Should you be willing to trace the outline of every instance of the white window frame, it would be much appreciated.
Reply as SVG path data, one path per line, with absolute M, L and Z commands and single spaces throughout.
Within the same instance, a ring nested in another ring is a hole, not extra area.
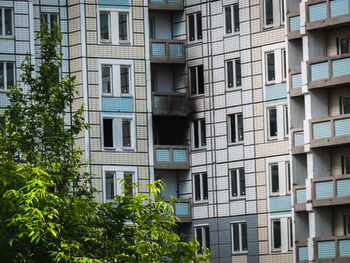
M 294 237 L 293 232 L 294 234 L 293 223 L 293 219 L 291 218 L 287 218 L 288 235 L 288 249 L 289 251 L 293 251 L 294 245 Z
M 283 115 L 284 131 L 284 137 L 287 138 L 289 137 L 289 110 L 288 105 L 284 105 L 283 108 Z
M 246 197 L 246 184 L 245 175 L 245 171 L 244 167 L 239 167 L 241 168 L 237 168 L 229 170 L 230 172 L 229 176 L 230 182 L 229 186 L 230 190 L 230 197 L 231 199 L 244 198 Z M 233 195 L 232 182 L 233 178 L 232 173 L 234 171 L 236 171 L 236 174 L 237 194 L 236 196 Z M 243 170 L 243 174 L 245 182 L 244 189 L 244 194 L 241 194 L 241 190 L 240 177 L 242 176 L 241 171 L 242 168 Z
M 0 38 L 10 38 L 14 37 L 14 9 L 10 7 L 1 7 L 0 9 L 2 20 L 2 30 L 3 34 L 0 35 Z M 7 9 L 11 10 L 11 35 L 6 35 L 5 32 L 5 9 Z
M 264 24 L 264 28 L 269 28 L 274 27 L 275 22 L 276 22 L 274 18 L 274 7 L 275 3 L 274 2 L 276 1 L 272 0 L 271 0 L 272 2 L 272 24 L 267 24 L 267 20 L 266 7 L 266 0 L 264 0 L 263 3 L 263 8 Z
M 242 65 L 241 58 L 234 58 L 236 59 L 226 61 L 225 64 L 225 68 L 226 80 L 226 88 L 227 90 L 231 90 L 239 88 L 243 87 L 242 86 Z M 240 63 L 240 75 L 241 73 L 240 85 L 237 85 L 237 81 L 236 66 L 236 61 L 239 61 Z M 228 63 L 231 62 L 232 64 L 232 72 L 233 86 L 229 86 L 229 81 Z
M 267 195 L 272 196 L 283 196 L 290 195 L 287 188 L 287 180 L 288 182 L 287 173 L 287 163 L 291 161 L 288 155 L 281 155 L 283 156 L 271 157 L 266 159 L 266 164 L 265 168 L 267 176 L 266 175 Z M 277 192 L 272 192 L 272 177 L 271 168 L 275 164 L 278 168 L 278 178 L 279 182 L 278 187 L 279 191 Z M 293 180 L 292 177 L 292 172 L 291 175 L 291 181 Z
M 269 166 L 269 179 L 270 185 L 269 183 L 270 189 L 270 196 L 273 196 L 280 195 L 281 189 L 281 181 L 280 168 L 278 163 L 270 163 Z M 277 192 L 273 192 L 272 189 L 273 188 L 272 183 L 272 168 L 273 166 L 277 166 L 278 176 L 278 190 Z
M 247 222 L 243 221 L 238 221 L 240 222 L 231 222 L 230 226 L 231 234 L 231 252 L 233 255 L 236 254 L 244 254 L 248 253 L 248 229 L 246 229 L 247 232 L 247 249 L 245 250 L 243 250 L 243 245 L 242 228 L 242 224 L 246 224 L 246 228 L 247 228 Z M 239 246 L 240 250 L 239 251 L 235 251 L 234 248 L 234 234 L 233 227 L 234 225 L 238 225 L 239 237 Z
M 279 5 L 280 9 L 279 7 L 280 11 L 280 24 L 283 25 L 285 24 L 284 10 L 285 8 L 284 4 L 284 0 L 280 0 Z
M 269 238 L 269 247 L 270 253 L 289 253 L 294 249 L 290 249 L 290 245 L 291 235 L 289 222 L 292 220 L 292 214 L 285 214 L 287 215 L 283 215 L 269 216 L 268 226 L 269 228 L 268 234 Z M 274 244 L 273 221 L 280 221 L 281 233 L 281 248 L 279 249 L 274 249 Z M 293 237 L 293 243 L 294 241 L 294 235 Z
M 52 20 L 51 16 L 54 15 L 58 16 L 57 17 L 57 22 L 56 20 L 58 27 L 60 24 L 60 18 L 59 13 L 53 12 L 41 12 L 40 15 L 40 20 L 42 15 L 47 15 L 48 17 L 48 22 L 47 20 L 48 28 L 51 29 L 52 27 L 52 23 L 51 19 Z
M 344 235 L 350 235 L 350 227 L 349 222 L 350 224 L 349 220 L 350 222 L 350 215 L 348 214 L 344 214 L 344 227 L 345 227 L 344 231 Z
M 195 225 L 194 228 L 195 239 L 198 240 L 197 237 L 197 229 L 201 229 L 202 235 L 202 244 L 200 244 L 200 248 L 201 247 L 205 249 L 210 249 L 210 228 L 211 227 L 207 224 L 203 225 Z M 209 248 L 207 247 L 206 246 L 206 229 L 208 229 L 209 235 Z M 198 251 L 197 254 L 200 254 Z
M 237 6 L 238 6 L 238 12 L 239 10 L 239 4 L 238 2 L 235 4 L 224 6 L 223 7 L 223 14 L 224 22 L 223 20 L 224 28 L 224 34 L 229 36 L 230 35 L 236 34 L 240 32 L 240 16 L 238 17 L 239 19 L 239 30 L 235 30 L 235 22 L 234 7 Z M 226 8 L 230 8 L 231 10 L 231 32 L 227 32 L 226 17 Z
M 287 80 L 288 73 L 287 66 L 287 56 L 286 49 L 281 49 L 281 61 L 282 71 L 281 69 L 282 75 L 282 82 L 286 82 Z M 275 73 L 276 75 L 276 72 Z
M 209 198 L 209 183 L 208 176 L 207 172 L 201 172 L 199 173 L 195 173 L 192 175 L 193 181 L 193 199 L 195 203 L 208 202 Z M 195 176 L 198 175 L 199 175 L 200 183 L 200 199 L 198 200 L 196 200 L 196 189 Z M 207 181 L 207 199 L 204 198 L 204 186 L 203 181 L 204 183 L 203 176 L 206 175 Z
M 292 188 L 293 188 L 292 183 L 292 177 L 291 166 L 290 161 L 286 161 L 285 164 L 285 172 L 286 188 L 286 194 L 291 194 Z
M 264 60 L 262 64 L 264 74 L 263 75 L 263 82 L 265 85 L 269 85 L 286 82 L 286 79 L 288 75 L 287 67 L 286 70 L 286 78 L 284 78 L 283 73 L 283 65 L 284 61 L 283 54 L 283 50 L 286 50 L 285 45 L 284 43 L 277 43 L 279 44 L 274 44 L 262 47 L 262 56 Z M 268 80 L 268 62 L 267 58 L 268 54 L 272 54 L 273 53 L 274 55 L 274 72 L 275 76 L 274 80 Z M 287 56 L 287 52 L 286 54 L 286 68 L 287 66 L 288 59 Z
M 283 247 L 282 243 L 283 241 L 282 234 L 282 223 L 281 219 L 271 219 L 271 250 L 274 252 L 282 252 L 282 245 Z M 281 242 L 281 247 L 279 248 L 275 248 L 274 245 L 274 224 L 272 223 L 279 221 L 280 223 L 280 230 L 281 234 L 280 238 Z
M 134 151 L 136 146 L 136 138 L 135 117 L 133 116 L 123 116 L 113 115 L 101 114 L 101 145 L 102 151 Z M 104 135 L 103 120 L 106 119 L 112 119 L 113 139 L 113 147 L 104 147 Z M 130 122 L 131 145 L 132 146 L 123 146 L 122 127 L 122 121 L 126 119 L 131 121 Z
M 200 96 L 204 95 L 205 91 L 204 76 L 204 66 L 202 65 L 195 65 L 197 66 L 189 67 L 189 69 L 188 74 L 190 79 L 189 80 L 189 85 L 190 89 L 189 89 L 191 97 L 192 96 Z M 202 66 L 203 70 L 203 93 L 199 93 L 199 67 Z M 192 85 L 191 81 L 192 77 L 191 69 L 195 69 L 196 87 L 196 93 L 192 94 Z
M 265 130 L 264 128 L 265 139 L 267 143 L 270 142 L 285 140 L 289 138 L 289 134 L 286 134 L 287 129 L 286 124 L 286 116 L 285 107 L 287 106 L 286 101 L 281 101 L 283 102 L 271 103 L 266 103 L 265 108 L 264 115 L 265 119 L 264 124 Z M 278 135 L 272 136 L 270 136 L 270 118 L 269 111 L 275 108 L 276 110 L 277 134 Z M 288 132 L 290 132 L 289 130 L 288 128 Z
M 268 107 L 267 110 L 267 128 L 268 136 L 268 140 L 276 140 L 278 137 L 278 112 L 277 107 Z M 276 130 L 277 134 L 274 136 L 271 135 L 270 114 L 270 110 L 275 110 L 276 112 Z
M 275 52 L 271 51 L 270 52 L 266 52 L 265 55 L 265 66 L 266 72 L 265 70 L 266 81 L 266 85 L 268 85 L 276 83 L 276 56 Z M 268 58 L 267 58 L 269 54 L 273 54 L 274 56 L 274 71 L 275 77 L 274 75 L 274 80 L 269 80 L 268 77 Z
M 130 173 L 133 175 L 132 180 L 132 184 L 137 184 L 138 179 L 137 176 L 137 167 L 123 166 L 104 166 L 102 167 L 102 171 L 103 197 L 103 201 L 104 203 L 109 202 L 113 202 L 113 200 L 106 199 L 106 173 L 111 172 L 109 173 L 114 173 L 114 191 L 115 195 L 123 195 L 122 192 L 120 180 L 124 178 L 124 174 L 126 173 Z M 138 190 L 137 187 L 133 187 L 133 193 L 137 194 Z
M 199 11 L 187 15 L 187 29 L 188 35 L 187 33 L 188 41 L 190 44 L 202 41 L 203 37 L 203 20 L 202 23 L 202 33 L 201 31 L 202 38 L 198 38 L 197 18 L 197 14 L 201 14 L 201 21 L 203 18 L 202 13 L 203 12 Z M 190 29 L 189 31 L 190 25 L 189 18 L 190 16 L 194 16 L 194 40 L 190 40 Z
M 134 97 L 135 93 L 134 84 L 135 80 L 134 79 L 134 61 L 130 60 L 116 59 L 100 59 L 99 62 L 99 70 L 98 74 L 99 74 L 100 97 L 108 96 L 121 97 Z M 102 66 L 111 66 L 111 93 L 103 93 L 102 78 Z M 129 93 L 121 93 L 121 81 L 120 68 L 123 67 L 129 67 Z M 101 112 L 102 110 L 102 100 L 101 102 Z
M 243 113 L 241 112 L 237 113 L 230 114 L 228 115 L 229 133 L 229 144 L 239 144 L 244 142 L 244 125 Z M 238 136 L 238 115 L 242 115 L 242 128 L 243 126 L 242 137 L 243 137 L 241 140 Z M 232 118 L 234 115 L 235 127 L 235 142 L 234 142 L 230 139 L 232 139 Z
M 110 8 L 99 8 L 97 9 L 98 37 L 98 43 L 101 44 L 124 45 L 133 45 L 133 30 L 131 24 L 132 26 L 132 13 L 130 9 Z M 126 13 L 128 16 L 128 40 L 120 40 L 119 37 L 119 13 Z M 101 39 L 100 24 L 100 13 L 108 13 L 109 25 L 109 38 L 110 39 L 106 40 Z
M 0 64 L 3 64 L 4 80 L 4 87 L 2 90 L 0 87 L 0 92 L 8 91 L 9 90 L 8 88 L 7 69 L 7 63 L 13 64 L 13 72 L 14 70 L 13 74 L 14 84 L 16 83 L 16 63 L 12 61 L 0 61 Z
M 101 72 L 100 76 L 101 82 L 101 91 L 103 96 L 113 96 L 114 91 L 113 90 L 114 85 L 113 76 L 113 65 L 109 64 L 101 64 L 101 68 L 100 72 Z M 110 92 L 108 93 L 103 91 L 103 75 L 102 77 L 103 72 L 102 68 L 104 67 L 109 67 L 110 75 Z
M 202 141 L 201 126 L 201 121 L 205 120 L 204 121 L 205 131 L 205 135 L 207 134 L 206 131 L 206 123 L 205 118 L 200 118 L 193 120 L 191 124 L 192 128 L 192 149 L 205 149 L 207 144 L 206 142 L 205 145 L 202 145 Z M 198 147 L 195 146 L 195 132 L 198 136 Z M 197 123 L 198 130 L 196 132 L 194 122 L 198 122 Z M 205 143 L 206 141 L 207 137 L 206 139 L 205 137 Z

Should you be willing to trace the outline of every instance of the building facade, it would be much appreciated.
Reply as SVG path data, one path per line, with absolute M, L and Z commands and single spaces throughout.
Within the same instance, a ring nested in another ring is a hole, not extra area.
M 211 248 L 212 262 L 224 263 L 229 262 L 249 263 L 262 262 L 348 262 L 350 258 L 350 214 L 347 205 L 350 194 L 350 152 L 348 148 L 350 129 L 350 95 L 346 85 L 350 82 L 349 41 L 349 0 L 122 0 L 1 0 L 0 6 L 0 104 L 4 107 L 9 104 L 5 92 L 21 75 L 20 65 L 28 53 L 37 64 L 40 43 L 35 37 L 42 21 L 52 25 L 55 20 L 60 25 L 63 36 L 61 48 L 63 54 L 62 77 L 73 74 L 77 79 L 78 93 L 72 111 L 84 103 L 85 109 L 84 116 L 90 125 L 76 140 L 82 151 L 96 191 L 95 197 L 98 202 L 109 202 L 117 194 L 121 194 L 119 178 L 138 183 L 139 188 L 132 190 L 148 194 L 147 183 L 159 179 L 164 182 L 164 199 L 174 196 L 181 201 L 175 205 L 175 213 L 181 221 L 176 230 L 198 240 L 203 247 Z

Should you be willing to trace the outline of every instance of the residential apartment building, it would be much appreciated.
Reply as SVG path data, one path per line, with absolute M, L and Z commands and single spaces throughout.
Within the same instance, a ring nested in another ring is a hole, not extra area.
M 63 36 L 61 48 L 64 59 L 61 72 L 62 77 L 69 74 L 77 77 L 78 94 L 72 110 L 84 103 L 84 116 L 91 127 L 76 138 L 92 176 L 92 184 L 97 190 L 95 197 L 98 202 L 110 202 L 116 194 L 121 194 L 120 178 L 140 184 L 138 192 L 149 193 L 147 182 L 160 179 L 165 183 L 163 197 L 174 196 L 181 201 L 175 205 L 175 213 L 180 220 L 177 231 L 187 234 L 187 238 L 196 238 L 203 247 L 211 248 L 212 262 L 283 262 L 349 262 L 350 230 L 348 207 L 350 163 L 348 146 L 350 130 L 350 94 L 345 86 L 349 81 L 349 0 L 343 0 L 239 0 L 25 0 L 8 1 L 2 0 L 0 6 L 0 102 L 3 107 L 9 104 L 5 92 L 21 74 L 20 65 L 27 53 L 36 63 L 40 44 L 35 38 L 42 22 L 47 22 L 50 27 L 54 20 L 60 25 Z

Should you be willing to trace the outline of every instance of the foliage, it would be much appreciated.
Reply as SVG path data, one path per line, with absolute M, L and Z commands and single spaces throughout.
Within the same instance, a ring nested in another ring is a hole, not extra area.
M 61 38 L 58 27 L 48 30 L 43 27 L 39 36 L 41 43 L 41 61 L 36 72 L 28 56 L 22 65 L 23 74 L 22 80 L 26 93 L 21 86 L 14 86 L 9 93 L 11 104 L 5 112 L 6 123 L 0 134 L 0 256 L 0 262 L 126 262 L 190 262 L 206 262 L 210 256 L 202 248 L 201 255 L 196 255 L 200 245 L 196 241 L 182 242 L 181 237 L 173 231 L 176 226 L 172 208 L 165 203 L 160 196 L 161 185 L 158 181 L 150 185 L 152 198 L 144 194 L 129 194 L 126 190 L 122 196 L 116 196 L 114 203 L 99 204 L 93 201 L 92 192 L 87 188 L 88 175 L 79 173 L 82 167 L 80 159 L 81 153 L 75 144 L 73 138 L 81 133 L 83 129 L 88 127 L 82 117 L 82 107 L 71 113 L 71 126 L 66 125 L 65 120 L 66 111 L 71 108 L 76 90 L 74 84 L 74 77 L 67 77 L 60 81 L 58 77 L 62 59 L 62 55 L 58 49 Z

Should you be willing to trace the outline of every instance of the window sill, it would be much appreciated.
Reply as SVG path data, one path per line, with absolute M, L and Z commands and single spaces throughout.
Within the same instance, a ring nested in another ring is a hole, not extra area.
M 207 150 L 206 149 L 206 147 L 201 147 L 197 148 L 193 148 L 192 147 L 191 152 L 199 152 Z
M 193 205 L 208 205 L 209 201 L 207 200 L 194 200 L 193 203 Z
M 244 195 L 245 196 L 240 196 L 232 197 L 231 195 L 230 200 L 231 201 L 235 201 L 246 200 L 246 196 Z
M 223 37 L 224 39 L 236 36 L 240 36 L 240 31 L 236 31 L 236 32 L 229 33 L 225 33 Z
M 243 141 L 235 142 L 230 142 L 229 141 L 228 146 L 235 146 L 244 145 L 244 139 Z
M 0 89 L 0 93 L 8 93 L 11 91 L 8 89 Z
M 103 148 L 102 151 L 105 152 L 134 152 L 137 151 L 133 148 L 121 148 L 123 149 L 117 148 Z
M 247 253 L 249 252 L 245 250 L 243 251 L 232 252 L 232 256 L 245 255 L 249 254 Z
M 119 42 L 117 43 L 109 42 L 105 41 L 107 42 L 102 41 L 101 43 L 101 41 L 97 44 L 101 45 L 110 46 L 132 46 L 131 42 Z
M 0 39 L 15 39 L 15 36 L 13 35 L 0 35 Z
M 188 40 L 187 43 L 189 45 L 201 44 L 203 41 L 202 39 L 198 40 L 191 40 L 193 41 Z
M 196 99 L 199 98 L 197 99 L 204 97 L 204 93 L 200 94 L 191 94 L 190 97 L 192 99 Z

